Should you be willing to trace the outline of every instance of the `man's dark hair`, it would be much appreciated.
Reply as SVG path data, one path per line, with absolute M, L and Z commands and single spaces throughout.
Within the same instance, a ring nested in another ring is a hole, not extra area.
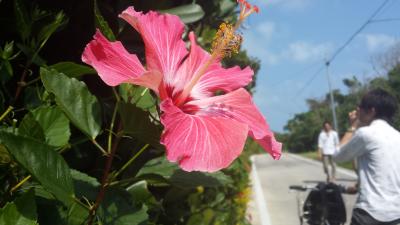
M 393 96 L 386 91 L 382 89 L 378 88 L 370 91 L 366 93 L 363 97 L 359 106 L 361 109 L 368 110 L 374 108 L 376 113 L 375 118 L 383 119 L 389 122 L 390 122 L 394 115 L 397 109 L 397 102 L 394 96 Z
M 330 124 L 328 125 L 332 126 L 331 122 L 327 120 L 325 120 L 322 125 L 325 126 L 325 124 Z

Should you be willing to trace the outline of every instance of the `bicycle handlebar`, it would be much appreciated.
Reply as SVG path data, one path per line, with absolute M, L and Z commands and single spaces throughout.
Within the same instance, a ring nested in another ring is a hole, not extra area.
M 291 190 L 306 191 L 308 189 L 312 189 L 307 187 L 306 186 L 296 185 L 290 185 L 289 188 Z
M 318 188 L 314 186 L 312 187 L 304 185 L 290 185 L 289 188 L 291 190 L 301 191 L 314 190 L 318 190 Z M 338 185 L 338 190 L 339 188 L 340 193 L 348 193 L 347 189 L 346 187 L 342 185 Z M 333 190 L 328 190 L 328 192 L 331 191 Z

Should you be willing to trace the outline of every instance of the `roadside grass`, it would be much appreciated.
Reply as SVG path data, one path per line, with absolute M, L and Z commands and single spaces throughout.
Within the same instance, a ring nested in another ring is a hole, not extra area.
M 318 155 L 317 151 L 310 151 L 306 152 L 296 153 L 298 155 L 315 160 L 321 161 L 318 159 Z M 348 169 L 353 170 L 352 162 L 347 162 L 343 163 L 339 163 L 337 164 L 340 168 L 341 167 Z

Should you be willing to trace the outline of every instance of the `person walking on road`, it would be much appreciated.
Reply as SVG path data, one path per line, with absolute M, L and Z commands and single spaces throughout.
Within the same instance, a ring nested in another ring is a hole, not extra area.
M 339 146 L 339 141 L 337 132 L 333 130 L 330 122 L 326 120 L 323 124 L 323 128 L 319 135 L 318 140 L 318 154 L 321 159 L 322 159 L 324 171 L 327 177 L 327 181 L 330 182 L 334 182 L 335 180 L 336 171 L 336 167 L 335 163 L 332 158 L 332 156 L 336 153 L 337 149 Z M 331 167 L 331 173 L 329 170 L 328 165 L 332 166 Z
M 339 162 L 350 161 L 357 158 L 359 180 L 358 189 L 359 195 L 353 210 L 351 225 L 395 225 L 400 224 L 400 132 L 394 128 L 389 123 L 395 114 L 397 107 L 396 99 L 387 92 L 381 89 L 375 89 L 364 95 L 357 110 L 349 113 L 349 121 L 351 126 L 342 138 L 339 152 L 334 155 L 334 161 Z

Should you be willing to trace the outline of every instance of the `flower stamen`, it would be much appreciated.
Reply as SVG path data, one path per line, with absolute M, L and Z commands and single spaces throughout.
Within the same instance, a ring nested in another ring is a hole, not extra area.
M 230 24 L 225 22 L 220 25 L 215 37 L 214 38 L 212 45 L 211 51 L 212 55 L 218 55 L 216 56 L 222 58 L 226 56 L 231 57 L 232 53 L 232 52 L 236 54 L 238 53 L 240 46 L 242 42 L 242 37 L 238 34 L 235 33 L 234 27 Z
M 236 55 L 239 51 L 242 40 L 242 36 L 236 33 L 236 32 L 240 27 L 244 20 L 250 15 L 255 12 L 257 13 L 259 12 L 259 8 L 250 4 L 245 0 L 236 0 L 239 4 L 240 9 L 240 13 L 237 21 L 234 26 L 226 22 L 221 24 L 212 43 L 211 53 L 211 57 L 207 60 L 193 77 L 186 87 L 185 87 L 175 103 L 178 106 L 182 105 L 195 85 L 205 73 L 210 65 L 212 65 L 216 59 L 221 59 L 226 56 L 231 57 L 233 51 Z

